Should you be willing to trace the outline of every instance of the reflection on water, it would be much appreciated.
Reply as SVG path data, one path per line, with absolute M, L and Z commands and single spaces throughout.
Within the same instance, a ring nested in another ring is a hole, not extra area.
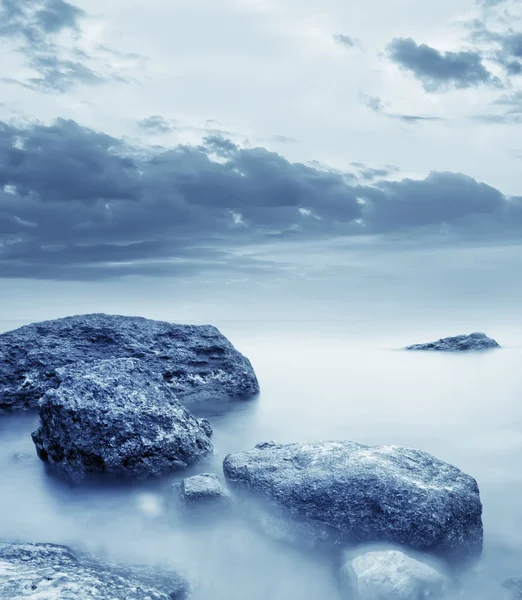
M 453 329 L 423 332 L 363 332 L 332 327 L 315 333 L 274 329 L 258 331 L 228 324 L 221 329 L 253 362 L 263 390 L 258 399 L 223 407 L 200 407 L 197 411 L 210 416 L 215 432 L 216 455 L 188 473 L 210 471 L 221 474 L 221 461 L 227 453 L 249 448 L 261 441 L 274 440 L 286 442 L 328 439 L 349 439 L 368 444 L 396 444 L 417 447 L 460 467 L 478 480 L 484 506 L 485 552 L 463 598 L 488 600 L 501 597 L 500 583 L 506 576 L 522 574 L 522 512 L 519 499 L 522 493 L 522 346 L 522 331 L 487 331 L 507 347 L 499 351 L 467 355 L 425 354 L 392 351 L 393 347 L 462 331 Z M 38 421 L 32 414 L 1 416 L 0 421 L 0 538 L 63 543 L 117 560 L 168 564 L 185 574 L 194 587 L 195 600 L 289 600 L 338 600 L 335 572 L 326 557 L 313 556 L 270 541 L 237 515 L 213 515 L 202 520 L 190 519 L 169 501 L 173 477 L 137 485 L 98 484 L 72 488 L 52 478 L 36 456 L 30 436 Z

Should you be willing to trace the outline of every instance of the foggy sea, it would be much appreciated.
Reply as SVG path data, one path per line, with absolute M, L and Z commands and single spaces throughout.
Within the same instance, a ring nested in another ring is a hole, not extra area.
M 0 539 L 60 543 L 115 561 L 168 565 L 188 579 L 195 600 L 339 600 L 335 571 L 330 558 L 299 550 L 268 538 L 237 515 L 219 519 L 189 518 L 167 502 L 172 482 L 189 474 L 208 471 L 222 475 L 221 462 L 227 453 L 249 449 L 261 441 L 288 442 L 345 439 L 367 444 L 394 444 L 418 448 L 454 465 L 477 479 L 484 508 L 485 547 L 482 560 L 468 578 L 461 598 L 492 600 L 502 597 L 501 583 L 507 576 L 522 576 L 522 328 L 513 322 L 443 321 L 436 323 L 380 323 L 374 318 L 358 322 L 213 322 L 253 362 L 262 390 L 258 398 L 225 407 L 205 407 L 204 416 L 208 416 L 214 429 L 215 456 L 188 471 L 157 481 L 124 486 L 94 485 L 72 488 L 50 477 L 35 452 L 30 433 L 37 427 L 37 415 L 3 415 L 0 419 Z M 475 330 L 484 331 L 504 346 L 501 350 L 470 354 L 414 353 L 400 351 L 404 345 Z M 0 333 L 21 326 L 25 322 L 0 321 Z

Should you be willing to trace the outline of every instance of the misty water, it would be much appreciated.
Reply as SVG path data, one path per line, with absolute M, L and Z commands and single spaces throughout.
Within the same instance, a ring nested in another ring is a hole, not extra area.
M 466 582 L 463 598 L 502 598 L 501 583 L 507 576 L 522 575 L 522 331 L 509 323 L 462 322 L 379 324 L 374 318 L 357 323 L 314 322 L 278 323 L 216 322 L 217 327 L 252 361 L 262 388 L 259 398 L 225 407 L 207 407 L 202 410 L 214 426 L 215 456 L 188 473 L 210 471 L 220 474 L 224 455 L 249 448 L 262 441 L 294 442 L 327 439 L 347 439 L 368 444 L 394 444 L 420 448 L 476 477 L 484 507 L 485 546 L 482 560 Z M 62 543 L 113 561 L 159 564 L 172 567 L 190 581 L 195 600 L 335 600 L 339 598 L 332 557 L 306 552 L 272 540 L 238 514 L 220 517 L 189 516 L 168 501 L 172 482 L 186 473 L 136 485 L 93 484 L 72 488 L 51 477 L 36 456 L 30 435 L 37 425 L 37 415 L 20 414 L 0 417 L 0 539 Z M 467 354 L 410 353 L 397 350 L 406 344 L 479 329 L 501 342 L 502 350 Z M 0 320 L 0 332 L 25 324 Z

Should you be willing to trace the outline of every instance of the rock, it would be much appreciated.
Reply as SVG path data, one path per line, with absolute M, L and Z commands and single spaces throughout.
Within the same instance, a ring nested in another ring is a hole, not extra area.
M 436 554 L 458 562 L 465 562 L 478 558 L 482 551 L 483 533 L 481 516 L 482 506 L 476 481 L 456 468 L 418 450 L 389 446 L 366 446 L 348 441 L 282 445 L 272 443 L 257 444 L 256 449 L 226 456 L 223 470 L 229 483 L 273 510 L 280 516 L 296 522 L 313 540 L 339 544 L 390 543 Z
M 175 490 L 179 495 L 180 499 L 186 504 L 197 504 L 220 503 L 231 499 L 230 493 L 215 474 L 204 473 L 202 474 L 186 478 L 179 484 L 175 485 Z
M 509 590 L 509 597 L 508 595 L 509 600 L 517 600 L 522 599 L 522 578 L 518 577 L 512 577 L 504 580 L 503 587 L 507 590 Z
M 433 565 L 412 557 L 398 549 L 387 549 L 362 552 L 355 556 L 347 559 L 340 569 L 340 583 L 343 596 L 347 600 L 417 600 L 425 598 L 443 598 L 449 589 L 449 579 L 438 569 Z
M 152 372 L 160 374 L 184 404 L 195 401 L 252 396 L 259 391 L 258 382 L 250 362 L 213 326 L 180 325 L 134 317 L 99 314 L 90 314 L 31 324 L 0 335 L 0 410 L 27 409 L 37 408 L 39 400 L 47 390 L 57 386 L 56 368 L 76 363 L 111 358 L 140 358 Z
M 476 351 L 497 348 L 501 346 L 494 340 L 485 335 L 484 333 L 475 332 L 468 335 L 461 335 L 453 337 L 449 337 L 443 338 L 437 341 L 407 346 L 405 350 L 430 351 L 444 351 L 448 352 L 459 351 Z
M 136 478 L 155 476 L 190 465 L 213 450 L 206 429 L 181 405 L 159 375 L 150 372 L 139 359 L 108 359 L 87 363 L 79 363 L 57 369 L 56 376 L 60 386 L 47 391 L 41 402 L 40 411 L 40 428 L 32 434 L 39 457 L 49 464 L 65 478 L 77 482 L 90 474 L 101 473 Z
M 123 567 L 98 562 L 89 558 L 79 559 L 68 547 L 50 544 L 10 543 L 0 542 L 0 598 L 39 600 L 77 600 L 81 598 L 92 598 L 98 600 L 180 600 L 187 596 L 187 586 L 184 580 L 174 573 L 166 570 L 147 567 Z

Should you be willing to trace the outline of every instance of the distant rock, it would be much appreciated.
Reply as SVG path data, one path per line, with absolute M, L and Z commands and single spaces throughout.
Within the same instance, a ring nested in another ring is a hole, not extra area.
M 68 547 L 50 544 L 10 543 L 0 542 L 0 598 L 23 600 L 77 600 L 81 598 L 92 598 L 98 600 L 181 600 L 187 597 L 187 583 L 175 573 L 161 569 L 156 569 L 145 567 L 122 567 L 99 562 L 87 558 L 79 559 Z
M 109 359 L 86 363 L 80 363 L 56 369 L 55 376 L 60 387 L 48 389 L 42 400 L 40 408 L 40 427 L 33 435 L 38 455 L 66 479 L 80 481 L 90 474 L 102 473 L 133 478 L 155 476 L 190 465 L 212 451 L 212 444 L 208 436 L 208 422 L 202 426 L 187 410 L 179 404 L 171 390 L 159 375 L 150 372 L 139 359 Z
M 453 352 L 486 350 L 501 347 L 496 341 L 490 338 L 485 333 L 475 332 L 468 335 L 461 335 L 453 337 L 447 337 L 436 341 L 419 344 L 410 345 L 405 348 L 406 350 L 427 351 L 438 351 Z
M 444 597 L 449 588 L 449 579 L 434 565 L 422 561 L 418 558 L 414 558 L 397 549 L 363 551 L 353 557 L 347 557 L 346 561 L 342 566 L 339 572 L 342 595 L 347 600 L 417 600 L 426 598 L 435 599 Z
M 509 594 L 508 596 L 509 600 L 518 600 L 522 599 L 522 577 L 512 577 L 504 580 L 503 587 L 507 590 L 509 590 Z
M 38 407 L 38 401 L 46 391 L 59 385 L 54 369 L 81 361 L 85 362 L 110 358 L 136 358 L 142 360 L 150 370 L 160 375 L 184 404 L 195 401 L 252 396 L 259 391 L 258 381 L 249 360 L 237 351 L 227 339 L 213 326 L 180 325 L 134 317 L 99 314 L 89 314 L 32 324 L 0 335 L 0 410 L 29 409 Z
M 482 506 L 476 481 L 456 468 L 418 450 L 389 446 L 366 446 L 348 441 L 282 445 L 271 442 L 257 445 L 255 449 L 226 456 L 224 463 L 224 473 L 229 483 L 255 501 L 274 510 L 278 516 L 296 522 L 296 532 L 303 531 L 308 539 L 346 545 L 369 543 L 390 543 L 432 553 L 456 562 L 465 562 L 478 558 L 482 552 L 483 532 L 481 516 Z
M 196 505 L 222 503 L 231 499 L 230 493 L 215 474 L 204 473 L 202 474 L 186 478 L 181 482 L 175 485 L 174 490 L 185 505 Z

